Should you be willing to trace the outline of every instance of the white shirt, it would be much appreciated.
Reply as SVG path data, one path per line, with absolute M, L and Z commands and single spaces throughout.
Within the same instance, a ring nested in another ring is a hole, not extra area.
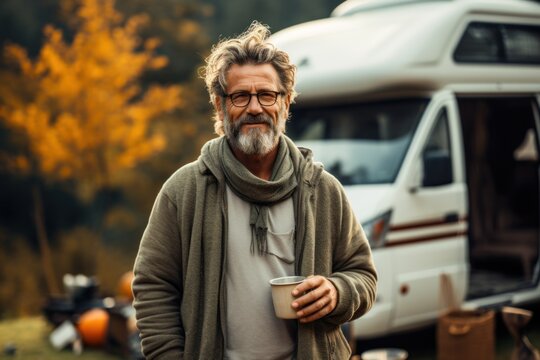
M 294 211 L 292 197 L 269 208 L 268 229 L 268 254 L 259 255 L 256 243 L 253 254 L 251 250 L 250 204 L 237 196 L 227 186 L 228 228 L 228 238 L 226 259 L 227 325 L 225 359 L 234 360 L 248 360 L 259 359 L 264 360 L 293 359 L 296 340 L 296 320 L 285 320 L 275 317 L 269 280 L 277 277 L 294 275 Z

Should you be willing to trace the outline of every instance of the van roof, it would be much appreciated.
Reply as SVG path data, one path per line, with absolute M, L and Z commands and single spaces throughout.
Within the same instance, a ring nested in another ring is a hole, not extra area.
M 526 0 L 433 0 L 429 1 L 407 0 L 348 0 L 336 8 L 330 18 L 303 23 L 275 33 L 270 40 L 277 46 L 287 51 L 298 68 L 297 79 L 297 91 L 301 94 L 300 101 L 342 95 L 378 93 L 391 89 L 414 89 L 431 91 L 453 84 L 503 83 L 518 84 L 530 83 L 540 86 L 540 68 L 539 64 L 528 65 L 455 63 L 452 54 L 468 23 L 475 21 L 492 23 L 540 25 L 540 4 Z
M 517 14 L 527 14 L 527 9 L 529 9 L 531 4 L 534 5 L 533 0 L 521 1 L 517 2 L 512 0 L 492 1 L 472 1 L 468 0 L 464 1 L 454 0 L 347 0 L 340 4 L 331 14 L 332 17 L 347 16 L 359 13 L 385 8 L 392 8 L 408 6 L 414 3 L 431 3 L 435 2 L 452 3 L 454 7 L 460 7 L 467 6 L 469 10 L 473 8 L 477 11 L 483 9 L 490 12 L 505 14 L 509 12 Z

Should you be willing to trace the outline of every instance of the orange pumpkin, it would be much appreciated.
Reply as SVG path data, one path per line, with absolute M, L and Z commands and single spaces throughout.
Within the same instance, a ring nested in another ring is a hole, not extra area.
M 101 347 L 106 343 L 109 323 L 109 315 L 106 310 L 97 308 L 96 309 L 92 309 L 85 312 L 80 316 L 77 327 L 82 339 L 83 343 L 88 346 Z
M 118 295 L 123 298 L 127 299 L 131 301 L 133 300 L 132 285 L 132 283 L 134 275 L 132 271 L 128 271 L 121 276 L 118 286 Z

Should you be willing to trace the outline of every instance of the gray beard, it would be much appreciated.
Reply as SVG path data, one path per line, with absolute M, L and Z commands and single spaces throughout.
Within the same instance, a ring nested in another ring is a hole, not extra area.
M 224 122 L 224 132 L 231 145 L 248 155 L 267 155 L 277 144 L 283 130 L 277 128 L 270 117 L 264 114 L 253 116 L 248 114 L 243 116 L 233 123 L 229 120 L 229 115 L 225 113 Z M 268 126 L 268 130 L 257 128 L 250 129 L 246 132 L 241 132 L 241 126 L 247 123 L 264 123 Z M 283 121 L 280 119 L 280 123 Z

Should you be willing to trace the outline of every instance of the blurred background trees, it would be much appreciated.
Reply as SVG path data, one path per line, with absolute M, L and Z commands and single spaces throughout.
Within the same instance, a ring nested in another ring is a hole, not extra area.
M 211 110 L 203 83 L 196 74 L 212 44 L 220 38 L 240 33 L 254 20 L 269 24 L 273 32 L 297 23 L 327 16 L 340 0 L 299 0 L 283 1 L 245 0 L 163 0 L 156 2 L 141 0 L 3 0 L 0 4 L 0 44 L 3 56 L 0 62 L 0 318 L 40 312 L 40 303 L 49 292 L 58 292 L 61 276 L 67 272 L 98 276 L 103 293 L 113 293 L 121 274 L 130 269 L 155 196 L 163 182 L 176 168 L 196 158 L 203 143 L 212 137 Z
M 20 138 L 21 145 L 14 154 L 7 151 L 3 154 L 4 165 L 13 173 L 31 178 L 34 222 L 43 264 L 43 271 L 49 292 L 58 292 L 45 223 L 45 216 L 39 183 L 50 181 L 63 182 L 74 188 L 76 196 L 86 202 L 91 201 L 98 189 L 114 187 L 118 183 L 117 176 L 126 168 L 130 168 L 165 148 L 165 136 L 160 133 L 150 134 L 150 122 L 159 115 L 177 108 L 181 103 L 181 87 L 153 85 L 143 91 L 139 80 L 144 71 L 162 68 L 167 64 L 167 57 L 154 55 L 159 40 L 150 38 L 143 42 L 138 38 L 138 30 L 147 19 L 143 15 L 130 17 L 125 23 L 113 6 L 113 0 L 82 0 L 79 6 L 73 9 L 73 37 L 70 44 L 65 43 L 63 31 L 48 25 L 44 28 L 45 40 L 35 61 L 31 60 L 22 46 L 11 44 L 6 45 L 4 53 L 8 65 L 0 91 L 3 102 L 0 106 L 0 116 L 6 128 Z

